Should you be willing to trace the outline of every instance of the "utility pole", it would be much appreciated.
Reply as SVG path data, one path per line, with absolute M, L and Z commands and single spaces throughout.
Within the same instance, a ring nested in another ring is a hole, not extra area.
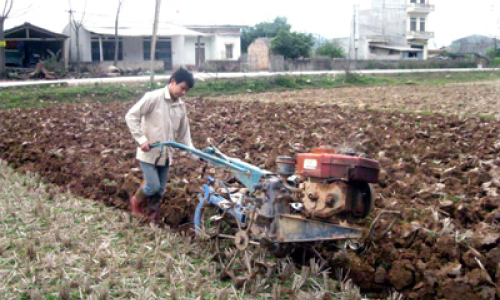
M 386 13 L 385 0 L 383 0 L 382 3 L 382 13 L 381 11 L 382 19 L 382 23 L 381 21 L 382 27 L 382 35 L 385 35 L 385 21 Z
M 357 7 L 358 7 L 355 3 L 353 6 L 352 26 L 350 42 L 348 58 L 350 59 L 354 58 L 354 60 L 357 60 L 357 49 L 356 44 L 357 34 Z
M 495 32 L 494 40 L 495 44 L 495 56 L 498 52 L 498 47 L 497 40 L 498 34 L 500 31 L 500 19 L 499 17 L 496 21 L 497 29 L 493 32 Z M 493 6 L 493 13 L 496 14 L 497 6 L 496 7 L 494 3 Z
M 119 17 L 121 6 L 124 0 L 119 0 L 118 7 L 116 15 L 115 24 L 115 45 L 114 62 L 114 66 L 117 67 L 118 56 L 119 52 L 119 46 L 118 27 Z
M 72 33 L 71 35 L 72 29 L 72 13 L 74 12 L 71 8 L 67 11 L 69 14 L 69 39 L 68 46 L 68 62 L 71 61 L 71 49 Z M 68 67 L 67 65 L 66 67 Z
M 154 23 L 153 28 L 153 33 L 151 41 L 151 45 L 150 66 L 150 84 L 151 88 L 153 86 L 154 78 L 154 67 L 156 48 L 156 43 L 157 33 L 158 21 L 160 12 L 160 8 L 161 0 L 156 0 L 155 15 Z
M 356 42 L 357 38 L 357 4 L 354 4 L 354 18 L 354 35 L 353 39 L 354 53 L 354 59 L 357 60 L 357 46 Z
M 352 26 L 351 35 L 349 41 L 349 51 L 348 56 L 347 54 L 348 59 L 352 59 L 351 54 L 354 47 L 354 43 L 355 29 L 355 19 L 354 8 L 354 4 L 353 7 L 353 17 Z
M 354 3 L 353 8 L 353 36 L 352 40 L 353 44 L 354 57 L 356 58 L 355 47 L 356 49 L 355 43 L 356 45 L 356 6 Z

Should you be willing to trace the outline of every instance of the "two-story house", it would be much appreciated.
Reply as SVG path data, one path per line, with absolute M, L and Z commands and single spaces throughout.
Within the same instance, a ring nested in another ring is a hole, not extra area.
M 427 59 L 428 55 L 428 40 L 434 37 L 434 33 L 428 30 L 428 15 L 435 10 L 435 6 L 429 3 L 429 0 L 372 0 L 371 8 L 356 12 L 353 24 L 351 37 L 352 39 L 350 52 L 350 57 L 354 59 L 387 59 L 391 60 L 408 59 Z

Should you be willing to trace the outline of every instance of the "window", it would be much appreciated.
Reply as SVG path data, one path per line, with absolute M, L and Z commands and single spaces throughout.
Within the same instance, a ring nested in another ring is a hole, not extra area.
M 225 45 L 226 51 L 226 59 L 232 59 L 233 57 L 233 44 L 227 44 Z
M 417 0 L 410 0 L 410 3 L 416 3 Z
M 92 40 L 91 43 L 91 53 L 92 61 L 100 61 L 100 50 L 99 41 L 96 41 Z
M 110 61 L 114 60 L 115 52 L 115 42 L 114 37 L 112 41 L 107 40 L 102 42 L 103 54 L 103 60 L 106 61 Z M 123 42 L 119 41 L 118 46 L 119 46 L 118 51 L 118 60 L 123 60 L 122 43 Z
M 104 61 L 113 61 L 115 54 L 115 37 L 101 37 L 101 41 L 96 35 L 91 38 L 91 51 L 92 61 L 101 61 L 101 55 L 100 40 L 102 44 L 102 56 Z M 118 60 L 123 60 L 122 38 L 118 38 Z
M 420 30 L 421 32 L 425 32 L 425 18 L 420 18 Z
M 157 42 L 156 43 L 155 60 L 163 60 L 163 61 L 172 59 L 171 58 L 172 53 L 171 48 L 171 39 L 169 38 L 158 38 Z M 144 50 L 143 56 L 144 60 L 150 60 L 151 52 L 151 38 L 144 38 L 143 41 L 143 52 Z
M 410 31 L 416 31 L 417 25 L 417 18 L 410 18 Z
M 198 66 L 204 63 L 205 61 L 205 43 L 195 43 L 195 62 L 197 66 Z

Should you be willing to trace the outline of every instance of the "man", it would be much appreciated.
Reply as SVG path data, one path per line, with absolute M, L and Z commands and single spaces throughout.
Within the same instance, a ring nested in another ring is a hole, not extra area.
M 149 219 L 160 225 L 160 217 L 159 213 L 160 201 L 165 190 L 168 177 L 169 166 L 173 160 L 171 150 L 168 146 L 166 151 L 160 152 L 158 148 L 150 148 L 150 143 L 159 142 L 177 141 L 189 147 L 193 147 L 190 133 L 189 120 L 187 116 L 185 104 L 180 98 L 186 94 L 194 85 L 193 74 L 181 68 L 172 74 L 168 85 L 164 88 L 148 92 L 127 112 L 125 119 L 134 139 L 139 144 L 136 157 L 139 161 L 145 181 L 131 199 L 131 209 L 133 215 L 140 216 L 144 214 L 142 207 L 149 199 Z

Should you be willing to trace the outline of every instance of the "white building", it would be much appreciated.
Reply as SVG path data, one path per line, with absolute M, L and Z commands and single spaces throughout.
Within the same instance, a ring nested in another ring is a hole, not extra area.
M 434 33 L 429 31 L 427 27 L 429 14 L 435 10 L 435 6 L 430 4 L 428 0 L 372 0 L 371 9 L 355 11 L 351 37 L 352 39 L 350 51 L 347 49 L 346 53 L 349 53 L 351 58 L 356 59 L 386 59 L 390 60 L 409 59 L 427 59 L 428 55 L 428 40 L 434 37 Z
M 242 26 L 227 25 L 215 26 L 183 26 L 166 23 L 162 23 L 158 25 L 155 61 L 155 69 L 161 68 L 168 70 L 184 67 L 193 69 L 209 60 L 238 60 L 240 56 L 240 33 Z M 152 25 L 146 25 L 120 26 L 118 30 L 119 49 L 117 66 L 124 68 L 150 68 Z M 93 63 L 103 68 L 113 64 L 115 49 L 115 26 L 90 25 L 84 24 L 79 31 L 80 63 Z M 72 62 L 77 62 L 76 34 L 73 28 L 68 25 L 63 31 L 69 38 L 67 42 L 70 46 L 64 55 Z

